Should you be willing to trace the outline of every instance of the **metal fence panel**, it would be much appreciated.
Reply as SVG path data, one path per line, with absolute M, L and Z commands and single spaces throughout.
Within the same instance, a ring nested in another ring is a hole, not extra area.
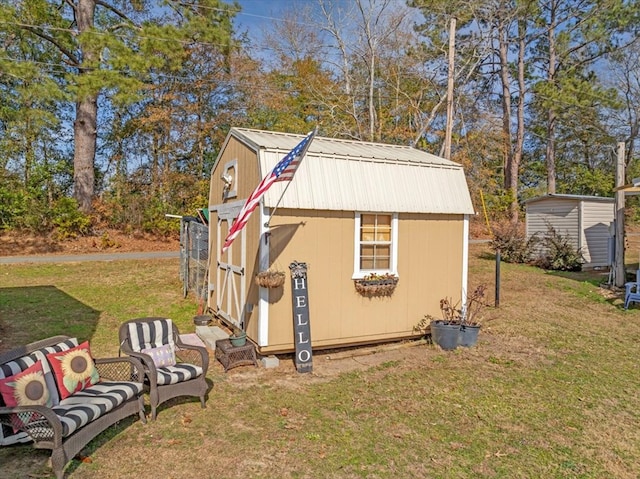
M 199 222 L 181 219 L 180 244 L 180 278 L 183 283 L 183 293 L 185 298 L 189 292 L 193 292 L 197 298 L 206 298 L 207 289 L 208 267 L 208 226 Z

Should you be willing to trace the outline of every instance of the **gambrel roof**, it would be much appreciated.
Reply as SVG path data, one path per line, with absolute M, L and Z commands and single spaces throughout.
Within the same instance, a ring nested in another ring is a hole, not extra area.
M 316 136 L 300 166 L 279 204 L 278 208 L 376 212 L 459 214 L 475 214 L 462 166 L 454 162 L 408 146 L 394 145 L 329 138 Z M 239 128 L 232 128 L 229 134 L 248 146 L 257 153 L 262 178 L 272 170 L 279 161 L 305 137 L 300 135 Z M 265 207 L 275 207 L 289 182 L 275 182 L 264 196 Z

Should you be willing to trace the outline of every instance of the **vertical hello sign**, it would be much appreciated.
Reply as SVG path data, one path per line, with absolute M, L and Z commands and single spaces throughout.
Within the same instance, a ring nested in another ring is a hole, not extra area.
M 299 373 L 312 372 L 312 353 L 310 331 L 309 308 L 307 282 L 307 267 L 306 263 L 292 262 L 289 266 L 291 273 L 293 317 L 294 323 L 295 360 L 296 368 Z

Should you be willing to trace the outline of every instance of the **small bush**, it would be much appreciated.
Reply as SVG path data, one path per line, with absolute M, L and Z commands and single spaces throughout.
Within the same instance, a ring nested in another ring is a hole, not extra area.
M 76 200 L 72 198 L 63 197 L 56 202 L 53 209 L 53 223 L 56 228 L 55 233 L 58 239 L 73 238 L 88 233 L 91 226 L 91 218 L 80 211 Z
M 569 236 L 559 234 L 551 225 L 547 225 L 548 229 L 547 233 L 543 236 L 540 242 L 540 255 L 535 259 L 534 264 L 542 269 L 560 271 L 580 271 L 584 262 L 584 258 L 580 250 L 573 245 Z
M 495 251 L 500 251 L 501 260 L 508 263 L 526 263 L 530 261 L 535 246 L 537 242 L 537 238 L 527 239 L 524 228 L 521 223 L 516 223 L 506 220 L 493 225 L 493 236 L 490 243 L 491 248 Z
M 28 205 L 28 198 L 24 191 L 2 186 L 0 189 L 0 229 L 11 229 L 19 225 L 29 210 Z

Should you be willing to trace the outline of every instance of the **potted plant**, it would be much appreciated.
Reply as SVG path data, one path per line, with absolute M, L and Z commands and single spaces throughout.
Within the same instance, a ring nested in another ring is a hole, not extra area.
M 465 310 L 460 307 L 460 302 L 453 304 L 451 298 L 444 298 L 440 300 L 440 308 L 442 315 L 442 319 L 436 319 L 429 315 L 425 315 L 413 329 L 417 331 L 426 330 L 427 324 L 433 341 L 446 351 L 456 349 L 458 345 L 465 347 L 474 346 L 477 342 L 479 332 L 481 311 L 486 305 L 484 301 L 486 286 L 481 284 L 468 296 Z
M 432 339 L 434 343 L 438 344 L 443 350 L 452 350 L 457 348 L 458 344 L 461 327 L 461 310 L 453 305 L 450 298 L 444 298 L 440 300 L 440 307 L 442 315 L 442 319 L 436 319 L 432 318 L 429 325 Z
M 486 306 L 485 297 L 486 285 L 480 284 L 471 294 L 467 299 L 467 303 L 466 308 L 461 317 L 460 325 L 459 346 L 468 347 L 474 346 L 477 342 L 478 336 L 481 326 L 480 322 L 482 309 Z
M 246 343 L 246 332 L 237 327 L 234 326 L 232 334 L 229 338 L 230 342 L 231 342 L 232 346 L 237 347 L 244 346 Z

